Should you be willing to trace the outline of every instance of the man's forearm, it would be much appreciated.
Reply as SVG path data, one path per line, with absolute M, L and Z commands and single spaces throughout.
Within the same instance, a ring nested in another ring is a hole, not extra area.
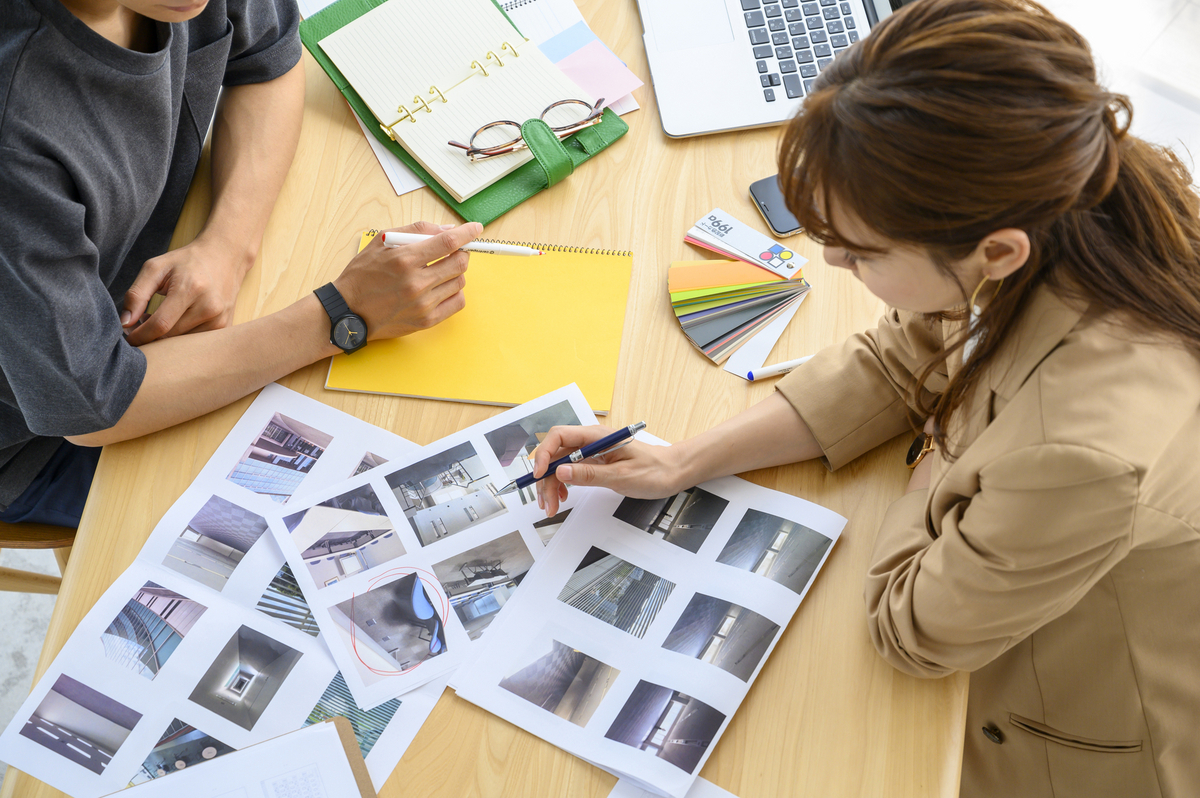
M 200 236 L 217 240 L 230 252 L 240 254 L 246 271 L 252 266 L 258 252 L 266 225 L 293 159 L 298 142 L 303 110 L 305 81 L 303 61 L 286 73 L 270 82 L 225 88 L 214 122 L 212 149 L 212 209 Z
M 108 429 L 67 439 L 80 446 L 99 446 L 139 437 L 216 410 L 302 367 L 339 351 L 329 341 L 329 319 L 317 298 L 310 294 L 288 308 L 260 319 L 222 329 L 160 339 L 140 348 L 147 358 L 146 374 L 135 398 L 118 423 Z

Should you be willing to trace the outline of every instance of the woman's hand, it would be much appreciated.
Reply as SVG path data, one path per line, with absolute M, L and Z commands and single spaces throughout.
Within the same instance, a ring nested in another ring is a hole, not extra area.
M 631 440 L 627 445 L 579 463 L 558 466 L 557 471 L 537 483 L 539 507 L 545 510 L 547 517 L 555 515 L 561 502 L 567 499 L 569 485 L 606 487 L 632 498 L 661 498 L 673 495 L 691 486 L 680 459 L 678 447 L 649 445 Z M 543 475 L 552 461 L 614 432 L 613 428 L 598 426 L 558 426 L 551 428 L 534 453 L 534 477 Z

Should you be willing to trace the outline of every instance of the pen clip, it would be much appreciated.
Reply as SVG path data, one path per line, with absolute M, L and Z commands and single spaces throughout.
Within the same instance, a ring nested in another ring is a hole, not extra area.
M 577 450 L 568 455 L 570 462 L 575 463 L 579 462 L 584 459 L 593 458 L 606 454 L 629 444 L 634 438 L 636 434 L 646 428 L 645 422 L 638 422 L 628 426 L 627 429 L 629 433 L 628 437 L 598 452 L 593 453 L 586 458 L 582 455 L 582 450 Z
M 628 438 L 594 454 L 589 457 L 595 458 L 612 452 L 629 444 L 634 439 Z

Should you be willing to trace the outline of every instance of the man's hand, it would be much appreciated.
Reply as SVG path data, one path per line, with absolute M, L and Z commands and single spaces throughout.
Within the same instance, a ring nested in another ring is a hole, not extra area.
M 384 247 L 379 235 L 352 260 L 334 283 L 349 307 L 367 321 L 369 340 L 400 337 L 436 325 L 464 307 L 468 253 L 458 250 L 481 234 L 483 225 L 472 223 L 446 229 L 428 222 L 419 222 L 396 230 L 433 236 L 426 241 L 394 247 Z
M 122 326 L 129 331 L 127 338 L 130 344 L 139 346 L 161 338 L 192 332 L 224 328 L 232 323 L 234 304 L 243 279 L 252 263 L 238 262 L 199 238 L 190 244 L 147 261 L 126 294 L 121 319 Z M 166 298 L 153 313 L 144 318 L 151 299 L 157 292 Z

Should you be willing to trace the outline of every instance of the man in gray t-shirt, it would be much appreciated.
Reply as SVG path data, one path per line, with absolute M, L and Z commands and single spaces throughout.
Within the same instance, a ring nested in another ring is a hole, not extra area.
M 314 296 L 250 325 L 228 326 L 240 282 L 255 260 L 269 214 L 294 154 L 302 112 L 304 80 L 295 0 L 212 0 L 174 7 L 143 0 L 123 0 L 115 7 L 103 0 L 0 0 L 0 330 L 0 510 L 23 493 L 64 439 L 93 447 L 152 432 L 220 407 L 303 365 L 338 351 L 329 343 L 329 319 Z M 459 308 L 466 255 L 450 254 L 478 232 L 473 226 L 446 234 L 420 252 L 371 248 L 339 277 L 337 288 L 370 328 L 371 337 L 395 336 L 435 323 Z M 166 253 L 213 115 L 213 205 L 208 221 L 193 243 Z M 156 291 L 167 297 L 144 322 L 147 302 Z M 219 330 L 219 336 L 179 336 L 201 330 Z

